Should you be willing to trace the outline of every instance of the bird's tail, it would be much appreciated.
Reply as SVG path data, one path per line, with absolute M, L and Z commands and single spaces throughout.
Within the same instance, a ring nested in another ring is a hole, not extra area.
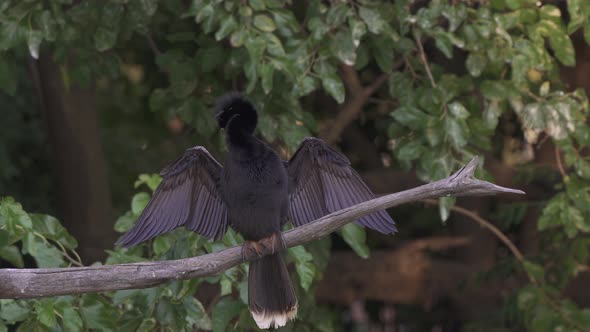
M 275 328 L 283 326 L 290 320 L 295 318 L 297 311 L 297 301 L 293 286 L 287 269 L 280 253 L 275 253 L 250 262 L 248 287 L 249 293 L 249 308 L 258 327 L 262 329 Z

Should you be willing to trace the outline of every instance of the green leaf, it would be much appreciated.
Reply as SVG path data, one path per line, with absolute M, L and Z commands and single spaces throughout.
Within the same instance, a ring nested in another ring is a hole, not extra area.
M 448 103 L 448 108 L 451 114 L 455 117 L 461 119 L 465 119 L 469 117 L 470 115 L 469 111 L 459 102 L 453 102 L 449 104 Z
M 21 305 L 25 303 L 19 301 L 3 299 L 0 302 L 0 318 L 7 322 L 8 324 L 12 324 L 27 319 L 30 313 L 30 309 L 23 305 Z
M 117 316 L 115 309 L 100 299 L 99 295 L 95 294 L 87 294 L 82 297 L 82 302 L 80 306 L 80 313 L 89 330 L 112 331 L 117 329 L 116 322 L 117 321 L 112 318 Z
M 345 99 L 345 89 L 343 84 L 340 78 L 337 74 L 326 74 L 321 77 L 323 87 L 329 95 L 333 97 L 339 104 L 343 103 Z
M 429 118 L 427 124 L 425 131 L 425 136 L 430 146 L 434 147 L 439 145 L 443 139 L 444 131 L 441 124 L 439 120 L 435 118 Z
M 445 117 L 445 128 L 451 143 L 458 149 L 459 149 L 466 145 L 468 136 L 469 135 L 468 131 L 469 129 L 466 124 L 464 120 L 460 119 L 456 119 L 451 117 Z
M 308 262 L 300 262 L 295 265 L 296 271 L 299 276 L 300 280 L 300 284 L 301 286 L 304 290 L 308 290 L 312 283 L 315 275 L 315 265 L 312 264 L 314 263 Z
M 537 129 L 542 130 L 546 128 L 545 116 L 543 108 L 541 104 L 537 103 L 531 103 L 526 105 L 525 105 L 521 112 L 517 112 L 520 116 L 522 120 L 524 127 L 533 129 Z
M 258 68 L 260 72 L 259 73 L 261 80 L 262 87 L 265 94 L 269 94 L 272 89 L 273 85 L 273 79 L 274 69 L 272 65 L 268 64 L 263 64 L 258 67 Z
M 563 65 L 568 66 L 575 66 L 575 51 L 571 40 L 560 27 L 559 29 L 551 29 L 549 32 L 549 43 L 555 54 L 557 58 Z
M 21 204 L 17 202 L 11 197 L 7 197 L 0 200 L 0 216 L 4 221 L 7 225 L 9 232 L 11 232 L 11 229 L 16 228 L 16 226 L 20 226 L 26 229 L 32 229 L 32 221 L 30 217 L 23 209 Z
M 579 176 L 586 179 L 590 179 L 590 163 L 580 158 L 576 160 L 574 164 L 576 173 Z
M 378 34 L 384 31 L 387 25 L 386 21 L 382 18 L 380 13 L 375 9 L 362 6 L 359 10 L 359 15 L 366 24 L 369 31 L 374 34 Z
M 156 189 L 161 182 L 162 180 L 161 176 L 158 174 L 152 174 L 150 175 L 146 174 L 143 174 L 139 175 L 138 179 L 134 184 L 134 188 L 138 188 L 141 184 L 146 184 L 152 192 Z
M 444 17 L 446 17 L 449 22 L 449 31 L 453 32 L 458 28 L 465 19 L 467 17 L 467 13 L 466 6 L 460 3 L 455 5 L 445 7 L 442 13 Z
M 31 219 L 33 223 L 33 230 L 41 234 L 47 238 L 52 240 L 57 241 L 62 244 L 65 248 L 72 249 L 76 248 L 78 244 L 76 239 L 71 235 L 67 231 L 56 218 L 48 215 L 38 214 L 30 214 Z
M 221 332 L 225 331 L 227 326 L 230 321 L 240 313 L 242 306 L 238 301 L 234 300 L 230 297 L 223 297 L 214 307 L 212 311 L 212 327 L 214 332 Z
M 263 0 L 249 0 L 248 2 L 252 9 L 257 10 L 263 10 L 266 8 Z
M 183 303 L 187 313 L 186 319 L 190 325 L 198 329 L 207 330 L 212 330 L 212 323 L 205 309 L 199 300 L 192 296 L 188 296 L 183 299 Z
M 54 312 L 53 302 L 47 299 L 43 299 L 35 302 L 35 310 L 37 315 L 37 319 L 44 325 L 48 327 L 55 327 L 57 324 L 57 320 L 56 316 Z
M 147 205 L 150 199 L 150 195 L 144 192 L 140 192 L 140 193 L 135 194 L 133 198 L 132 197 L 131 207 L 133 214 L 138 215 L 140 214 Z
M 79 314 L 74 308 L 69 307 L 64 309 L 63 314 L 63 323 L 65 331 L 72 332 L 83 331 L 83 322 Z
M 135 215 L 130 211 L 128 211 L 128 212 L 118 218 L 114 226 L 114 230 L 120 233 L 122 233 L 128 231 L 137 219 Z
M 39 57 L 39 48 L 41 43 L 43 39 L 42 32 L 40 31 L 34 30 L 31 30 L 27 31 L 27 43 L 29 51 L 29 53 L 34 59 L 38 59 Z
M 343 238 L 348 245 L 361 257 L 365 259 L 369 257 L 369 249 L 366 243 L 366 233 L 365 229 L 358 225 L 354 223 L 349 223 L 342 227 L 341 233 Z
M 586 43 L 586 44 L 590 45 L 590 20 L 584 24 L 583 35 L 584 33 L 584 39 Z
M 265 33 L 264 35 L 264 39 L 266 42 L 266 48 L 269 54 L 278 57 L 282 57 L 285 55 L 285 51 L 283 45 L 281 41 L 275 34 L 269 33 Z
M 149 16 L 153 16 L 155 14 L 158 7 L 158 0 L 140 0 L 141 6 L 142 7 L 144 12 Z
M 584 24 L 588 19 L 584 14 L 588 12 L 583 10 L 590 8 L 589 4 L 584 0 L 567 0 L 567 7 L 570 18 L 567 28 L 567 33 L 571 35 L 574 32 Z
M 231 294 L 232 290 L 232 281 L 228 279 L 225 275 L 222 275 L 221 278 L 220 282 L 221 290 L 221 296 L 225 296 L 226 295 Z
M 153 245 L 154 253 L 157 255 L 161 255 L 165 253 L 172 247 L 173 243 L 171 238 L 166 236 L 159 236 L 153 241 Z
M 399 147 L 396 149 L 395 153 L 398 160 L 407 161 L 411 161 L 419 158 L 425 150 L 422 140 L 414 138 L 408 141 L 401 143 Z
M 262 15 L 256 15 L 253 22 L 255 27 L 262 31 L 267 32 L 271 32 L 275 30 L 276 26 L 273 20 L 269 16 L 260 14 Z
M 580 210 L 573 206 L 569 206 L 567 209 L 567 214 L 569 223 L 573 224 L 577 229 L 583 232 L 589 232 L 590 230 L 590 222 L 586 220 L 585 219 L 582 214 Z
M 355 64 L 357 55 L 356 52 L 356 47 L 352 39 L 352 35 L 348 28 L 344 28 L 337 33 L 330 41 L 330 49 L 333 54 L 345 64 L 351 66 Z
M 350 7 L 345 3 L 338 3 L 331 6 L 327 13 L 326 20 L 328 24 L 333 27 L 336 27 L 340 25 L 345 22 L 346 18 L 350 13 Z
M 441 219 L 441 220 L 444 224 L 448 219 L 449 218 L 452 207 L 455 205 L 456 199 L 455 197 L 440 197 L 439 200 L 439 212 Z
M 512 10 L 515 10 L 521 8 L 522 4 L 523 4 L 524 0 L 505 0 L 506 5 Z
M 113 48 L 116 43 L 118 32 L 112 29 L 105 27 L 100 26 L 96 31 L 94 35 L 94 44 L 96 49 L 101 52 Z
M 423 127 L 427 124 L 428 116 L 418 108 L 402 106 L 395 110 L 392 114 L 393 118 L 400 123 L 404 125 L 414 129 Z
M 21 41 L 25 34 L 24 29 L 20 26 L 18 21 L 7 20 L 7 21 L 0 25 L 0 50 L 7 50 L 14 47 L 16 45 Z
M 155 318 L 147 318 L 143 320 L 142 320 L 138 328 L 137 326 L 137 331 L 143 332 L 150 331 L 155 331 L 156 329 L 157 322 Z
M 506 99 L 513 96 L 517 95 L 517 91 L 512 84 L 508 81 L 493 81 L 487 80 L 481 83 L 481 91 L 486 98 L 491 99 Z
M 229 18 L 227 18 L 223 20 L 219 29 L 216 33 L 214 38 L 218 41 L 222 40 L 224 38 L 233 32 L 237 29 L 238 29 L 238 24 L 236 20 L 233 16 L 230 15 Z
M 531 262 L 526 260 L 524 261 L 523 262 L 523 266 L 526 272 L 536 280 L 541 283 L 544 282 L 545 278 L 545 272 L 542 266 Z
M 412 84 L 412 80 L 406 75 L 400 72 L 396 71 L 397 72 L 392 73 L 389 79 L 388 86 L 389 84 L 389 93 L 391 97 L 396 98 L 400 98 L 405 95 L 406 95 L 408 91 L 412 91 L 413 89 Z
M 294 258 L 296 262 L 307 262 L 312 260 L 313 258 L 311 254 L 306 250 L 304 246 L 300 245 L 298 246 L 292 247 L 288 249 L 289 254 Z
M 437 34 L 435 40 L 435 46 L 450 60 L 453 56 L 453 43 L 451 39 L 447 33 L 442 32 Z
M 470 53 L 467 58 L 466 63 L 466 67 L 470 74 L 475 77 L 479 77 L 486 66 L 487 64 L 487 58 L 484 54 L 480 53 Z
M 566 197 L 564 193 L 559 193 L 552 198 L 548 203 L 543 210 L 538 222 L 537 226 L 538 230 L 543 230 L 553 226 L 561 224 L 563 222 L 561 218 L 561 211 L 565 208 L 566 202 Z
M 300 283 L 303 289 L 307 290 L 310 286 L 313 281 L 315 274 L 315 265 L 312 263 L 313 259 L 312 255 L 302 246 L 297 246 L 288 249 L 289 254 L 294 258 L 295 262 L 296 271 L 300 279 Z
M 23 268 L 24 264 L 22 256 L 19 250 L 16 246 L 12 245 L 8 246 L 7 246 L 0 248 L 0 259 L 4 260 L 8 262 L 14 266 L 18 268 Z
M 499 118 L 503 111 L 502 107 L 500 106 L 500 102 L 497 100 L 491 100 L 487 105 L 484 111 L 483 119 L 485 124 L 487 128 L 492 129 L 496 128 L 498 124 Z
M 38 267 L 42 268 L 57 267 L 62 266 L 64 263 L 63 257 L 60 250 L 50 245 L 43 239 L 36 236 L 31 233 L 27 233 L 23 241 L 23 245 L 22 252 L 30 254 L 34 258 L 36 262 Z
M 388 73 L 392 71 L 393 67 L 394 56 L 394 52 L 392 44 L 386 37 L 382 36 L 375 36 L 369 39 L 371 47 L 371 51 L 375 58 L 375 60 L 380 68 L 383 72 Z
M 0 229 L 0 250 L 9 244 L 9 239 L 10 235 L 7 230 Z
M 350 27 L 352 40 L 355 47 L 359 47 L 362 38 L 366 33 L 367 32 L 367 28 L 365 23 L 359 20 L 350 20 Z

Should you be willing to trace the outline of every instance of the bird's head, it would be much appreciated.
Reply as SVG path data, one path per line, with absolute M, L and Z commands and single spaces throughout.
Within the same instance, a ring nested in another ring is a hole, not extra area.
M 225 95 L 219 98 L 216 104 L 215 111 L 215 115 L 220 128 L 225 128 L 232 122 L 232 127 L 236 126 L 240 129 L 253 133 L 256 126 L 258 117 L 257 112 L 253 104 L 239 93 L 233 92 Z

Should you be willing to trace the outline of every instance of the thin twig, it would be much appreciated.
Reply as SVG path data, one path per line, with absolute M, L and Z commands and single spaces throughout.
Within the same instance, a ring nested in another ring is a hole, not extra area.
M 151 36 L 151 34 L 147 33 L 145 36 L 149 46 L 152 51 L 156 56 L 160 56 L 162 53 L 155 42 Z
M 525 260 L 523 255 L 513 242 L 495 226 L 490 222 L 481 217 L 476 213 L 458 206 L 452 206 L 451 210 L 468 217 L 475 221 L 483 227 L 490 231 L 502 242 L 506 245 L 520 264 L 523 264 Z M 563 317 L 568 323 L 582 331 L 590 331 L 586 327 L 582 326 L 570 317 L 568 313 L 563 311 L 562 306 L 553 298 L 540 287 L 540 280 L 538 280 L 525 269 L 525 273 L 531 283 L 540 289 L 543 296 L 547 303 Z M 439 204 L 437 200 L 431 199 L 424 199 L 420 202 L 435 206 Z
M 423 46 L 417 35 L 414 35 L 415 40 L 417 44 L 419 50 L 421 62 L 422 62 L 424 66 L 430 81 L 432 87 L 437 87 L 437 85 L 435 81 L 429 66 L 425 52 L 423 48 Z
M 567 174 L 562 163 L 559 147 L 555 146 L 554 151 L 557 164 L 559 171 L 564 179 L 565 178 L 567 177 Z
M 455 205 L 456 206 L 451 207 L 451 210 L 468 217 L 475 221 L 483 227 L 487 229 L 495 235 L 512 253 L 520 262 L 524 262 L 524 256 L 520 251 L 514 244 L 506 235 L 490 222 L 486 220 L 480 216 L 476 213 Z M 439 205 L 438 201 L 433 199 L 424 199 L 420 202 L 435 206 Z

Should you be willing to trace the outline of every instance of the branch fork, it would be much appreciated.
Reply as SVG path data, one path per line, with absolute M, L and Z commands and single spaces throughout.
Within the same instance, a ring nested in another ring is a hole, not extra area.
M 227 269 L 243 262 L 241 252 L 242 246 L 237 246 L 217 252 L 196 257 L 175 260 L 81 267 L 24 269 L 0 269 L 0 299 L 21 299 L 96 292 L 153 287 L 172 280 L 187 279 L 216 275 Z M 473 177 L 478 164 L 477 156 L 465 166 L 449 177 L 405 191 L 387 195 L 337 211 L 308 224 L 283 233 L 283 237 L 287 247 L 292 247 L 316 240 L 330 234 L 350 222 L 377 211 L 407 203 L 445 196 L 482 196 L 502 193 L 525 194 L 521 190 L 506 188 Z M 263 256 L 270 253 L 263 251 Z

